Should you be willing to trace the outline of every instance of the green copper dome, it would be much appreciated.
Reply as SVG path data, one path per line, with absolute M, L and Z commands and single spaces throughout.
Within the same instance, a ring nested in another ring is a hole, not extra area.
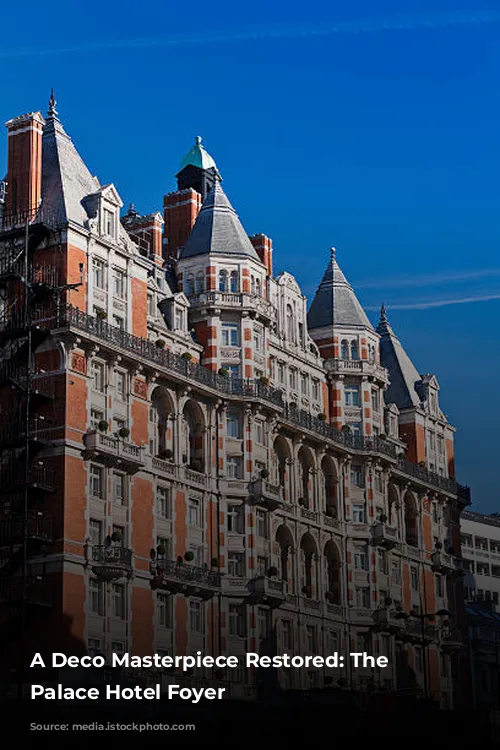
M 215 162 L 201 144 L 202 139 L 198 135 L 195 140 L 195 144 L 183 158 L 179 170 L 179 174 L 186 166 L 193 166 L 205 170 L 212 168 L 217 169 Z

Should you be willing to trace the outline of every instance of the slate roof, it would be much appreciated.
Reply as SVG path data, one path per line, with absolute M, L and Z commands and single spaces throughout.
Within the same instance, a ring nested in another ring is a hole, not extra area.
M 308 314 L 308 329 L 312 330 L 332 326 L 358 327 L 374 329 L 368 318 L 349 283 L 340 268 L 336 260 L 336 251 L 332 248 L 330 261 L 310 307 Z
M 43 128 L 42 147 L 42 186 L 43 208 L 56 216 L 58 220 L 63 222 L 71 220 L 81 225 L 85 224 L 89 217 L 82 201 L 87 196 L 96 192 L 101 186 L 96 177 L 92 176 L 57 117 L 56 107 L 51 105 Z
M 380 354 L 381 364 L 388 370 L 390 384 L 385 394 L 385 403 L 394 403 L 401 409 L 421 406 L 421 400 L 415 387 L 421 380 L 421 376 L 395 334 L 387 319 L 385 307 L 382 306 L 379 324 L 376 329 L 380 336 Z
M 202 206 L 188 239 L 180 254 L 180 259 L 185 259 L 209 253 L 214 254 L 228 256 L 247 257 L 260 262 L 258 255 L 220 184 L 220 179 L 216 179 Z

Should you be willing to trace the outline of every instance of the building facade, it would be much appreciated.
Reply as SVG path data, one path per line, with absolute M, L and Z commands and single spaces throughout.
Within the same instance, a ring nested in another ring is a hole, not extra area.
M 302 655 L 360 651 L 389 656 L 388 669 L 281 670 L 277 677 L 282 688 L 340 686 L 420 689 L 449 707 L 453 701 L 453 678 L 461 643 L 460 513 L 470 497 L 454 476 L 454 431 L 439 407 L 439 386 L 435 376 L 417 372 L 382 310 L 377 329 L 372 326 L 339 266 L 334 249 L 309 311 L 297 280 L 287 273 L 273 274 L 273 242 L 264 234 L 248 236 L 224 191 L 218 168 L 198 139 L 181 163 L 176 190 L 164 196 L 163 211 L 140 216 L 132 205 L 125 214 L 117 188 L 92 176 L 63 128 L 52 96 L 46 117 L 37 111 L 8 121 L 8 171 L 0 193 L 1 331 L 1 521 L 3 625 L 22 635 L 22 653 L 31 653 L 41 631 L 48 651 L 151 654 L 276 652 Z M 203 671 L 182 679 L 227 681 L 232 695 L 252 698 L 258 693 L 258 676 L 249 670 Z

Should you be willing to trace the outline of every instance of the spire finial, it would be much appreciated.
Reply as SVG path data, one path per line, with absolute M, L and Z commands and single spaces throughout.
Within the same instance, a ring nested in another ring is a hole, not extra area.
M 336 257 L 336 253 L 337 251 L 335 247 L 331 247 L 330 251 L 331 253 L 331 260 L 334 261 Z
M 386 307 L 384 302 L 383 304 L 382 302 L 380 313 L 380 322 L 387 323 Z
M 49 118 L 57 119 L 57 114 L 56 105 L 57 103 L 55 99 L 54 93 L 54 89 L 52 87 L 51 89 L 51 93 L 49 101 L 49 108 L 47 114 Z
M 202 137 L 198 135 L 195 139 L 195 144 L 198 146 L 200 146 L 202 142 Z

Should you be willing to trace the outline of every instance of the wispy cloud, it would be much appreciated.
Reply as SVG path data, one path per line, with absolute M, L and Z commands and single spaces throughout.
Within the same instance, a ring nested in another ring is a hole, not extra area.
M 449 299 L 431 300 L 406 304 L 386 304 L 387 310 L 421 310 L 461 304 L 469 304 L 496 300 L 500 300 L 500 294 L 493 294 L 489 295 L 480 295 L 468 297 Z M 365 306 L 365 309 L 371 311 L 380 311 L 380 305 L 378 306 Z
M 320 27 L 266 28 L 203 34 L 185 35 L 172 35 L 156 37 L 137 37 L 119 40 L 105 39 L 101 41 L 86 42 L 58 47 L 19 47 L 0 50 L 0 59 L 14 59 L 39 56 L 53 56 L 114 50 L 124 50 L 146 48 L 161 48 L 187 46 L 212 45 L 222 43 L 267 40 L 294 39 L 314 37 L 323 37 L 339 35 L 421 30 L 490 24 L 500 22 L 500 12 L 481 11 L 467 13 L 430 16 L 401 16 L 385 19 L 375 19 L 357 20 L 331 25 L 326 24 Z
M 500 276 L 500 268 L 495 269 L 473 270 L 454 273 L 431 274 L 418 277 L 409 277 L 386 279 L 382 279 L 375 281 L 356 283 L 356 289 L 382 289 L 406 287 L 414 287 L 449 284 L 459 282 Z

